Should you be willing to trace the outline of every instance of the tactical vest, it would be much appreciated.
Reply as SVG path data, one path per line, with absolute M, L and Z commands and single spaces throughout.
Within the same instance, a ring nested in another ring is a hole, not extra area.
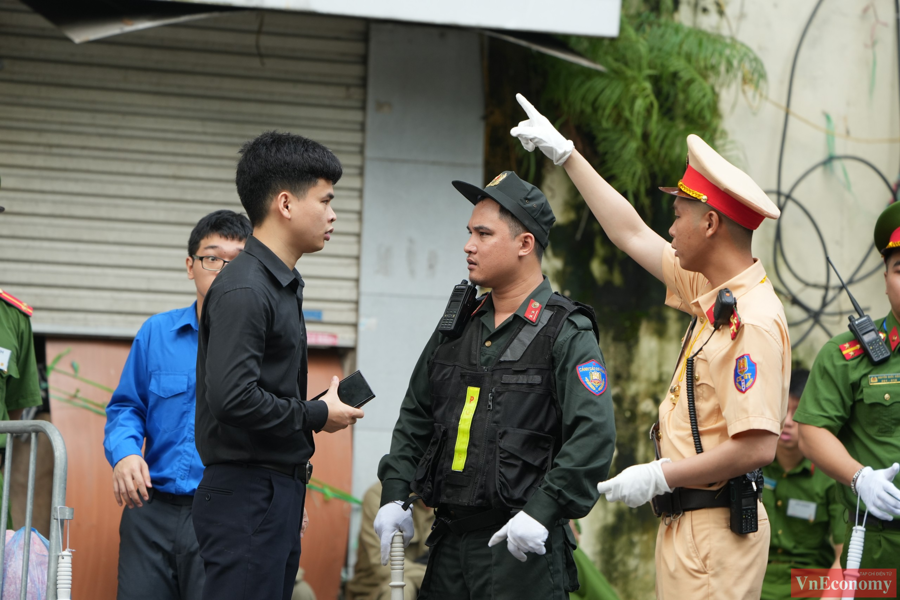
M 597 335 L 596 321 L 592 309 L 554 292 L 534 326 L 516 318 L 516 330 L 491 366 L 481 367 L 482 325 L 480 319 L 471 319 L 459 339 L 446 341 L 439 346 L 429 364 L 429 379 L 434 425 L 433 437 L 417 468 L 411 487 L 430 506 L 447 505 L 519 509 L 523 507 L 541 483 L 562 443 L 561 408 L 557 397 L 552 355 L 553 346 L 567 318 L 577 310 L 589 318 Z

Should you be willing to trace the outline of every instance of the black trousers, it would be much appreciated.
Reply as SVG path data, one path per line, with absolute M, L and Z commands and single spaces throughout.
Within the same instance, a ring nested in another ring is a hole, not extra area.
M 151 491 L 151 499 L 140 508 L 124 509 L 120 524 L 120 543 L 118 569 L 118 600 L 200 600 L 204 584 L 204 568 L 192 522 L 190 504 L 172 504 L 160 500 L 158 495 Z
M 263 468 L 231 464 L 207 466 L 194 497 L 193 520 L 201 555 L 205 566 L 206 580 L 202 596 L 204 600 L 290 600 L 300 557 L 300 531 L 305 498 L 305 485 L 302 480 Z

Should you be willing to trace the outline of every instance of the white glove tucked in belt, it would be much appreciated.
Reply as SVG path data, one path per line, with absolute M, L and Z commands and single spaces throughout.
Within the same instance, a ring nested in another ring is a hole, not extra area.
M 519 139 L 525 149 L 531 152 L 537 147 L 558 166 L 563 164 L 571 154 L 574 149 L 574 144 L 559 133 L 546 117 L 537 111 L 531 103 L 520 94 L 516 94 L 516 98 L 530 119 L 520 122 L 518 126 L 511 129 L 510 134 Z
M 527 560 L 526 552 L 532 552 L 542 556 L 546 553 L 545 544 L 549 532 L 542 524 L 522 510 L 513 517 L 498 531 L 491 538 L 488 545 L 492 547 L 506 539 L 509 552 L 517 559 L 523 562 Z
M 597 488 L 601 494 L 605 494 L 608 502 L 621 501 L 631 508 L 635 508 L 648 502 L 653 498 L 664 493 L 673 492 L 666 480 L 662 470 L 662 463 L 671 461 L 667 457 L 653 462 L 629 467 L 612 479 L 598 483 Z
M 895 515 L 900 517 L 900 490 L 892 483 L 900 468 L 900 464 L 895 463 L 889 468 L 874 471 L 871 467 L 865 467 L 858 476 L 856 483 L 856 491 L 872 515 L 882 520 L 891 521 Z
M 403 534 L 404 548 L 408 546 L 414 535 L 414 528 L 411 504 L 408 510 L 403 510 L 402 506 L 403 502 L 398 500 L 386 504 L 380 508 L 374 520 L 374 529 L 380 540 L 382 565 L 387 565 L 390 558 L 391 545 L 394 534 L 399 531 Z

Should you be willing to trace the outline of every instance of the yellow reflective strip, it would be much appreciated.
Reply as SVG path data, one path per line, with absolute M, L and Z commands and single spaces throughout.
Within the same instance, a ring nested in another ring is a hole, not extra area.
M 480 392 L 480 388 L 474 387 L 468 387 L 466 393 L 466 401 L 461 413 L 459 423 L 453 461 L 451 467 L 453 471 L 463 471 L 466 463 L 468 446 L 470 437 L 470 430 L 472 421 L 477 405 Z

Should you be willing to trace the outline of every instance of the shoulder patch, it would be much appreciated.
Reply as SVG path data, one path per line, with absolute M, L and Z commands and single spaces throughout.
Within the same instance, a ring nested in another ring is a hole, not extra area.
M 576 367 L 576 371 L 579 378 L 583 384 L 589 391 L 598 396 L 602 394 L 607 388 L 607 374 L 605 368 L 596 360 L 593 359 Z
M 33 316 L 33 308 L 28 305 L 17 298 L 6 292 L 0 289 L 0 299 L 6 302 L 19 310 L 29 317 Z
M 864 354 L 861 344 L 858 340 L 852 338 L 852 340 L 839 346 L 839 348 L 845 360 L 849 361 Z
M 734 381 L 736 389 L 742 393 L 746 393 L 755 383 L 757 376 L 757 365 L 752 359 L 749 354 L 744 354 L 737 358 L 734 373 Z

